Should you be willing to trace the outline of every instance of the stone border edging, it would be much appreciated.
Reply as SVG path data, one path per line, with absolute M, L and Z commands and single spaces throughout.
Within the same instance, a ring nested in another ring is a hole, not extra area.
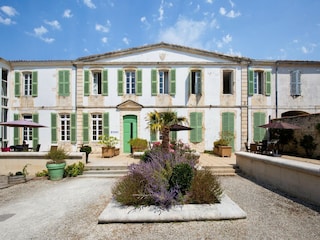
M 229 220 L 242 219 L 247 217 L 247 214 L 234 202 L 225 194 L 222 194 L 221 203 L 217 204 L 196 204 L 178 205 L 174 206 L 168 210 L 162 210 L 155 206 L 136 208 L 132 206 L 122 206 L 114 200 L 111 201 L 100 215 L 98 219 L 98 223 L 131 223 L 154 222 L 177 222 L 196 221 L 219 220 Z

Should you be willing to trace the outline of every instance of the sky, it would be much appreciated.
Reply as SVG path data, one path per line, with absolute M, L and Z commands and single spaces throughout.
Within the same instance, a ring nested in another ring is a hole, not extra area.
M 320 61 L 320 0 L 315 0 L 0 0 L 0 57 L 9 60 L 73 60 L 78 58 L 95 54 L 99 54 L 163 42 L 225 54 L 245 57 L 262 60 L 297 60 Z

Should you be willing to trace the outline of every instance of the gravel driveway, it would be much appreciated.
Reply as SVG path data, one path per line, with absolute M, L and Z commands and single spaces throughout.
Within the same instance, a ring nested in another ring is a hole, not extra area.
M 240 206 L 248 215 L 247 219 L 231 221 L 217 221 L 138 224 L 97 224 L 98 217 L 106 206 L 111 195 L 111 187 L 116 179 L 100 178 L 69 178 L 56 182 L 45 180 L 34 180 L 8 188 L 0 190 L 0 239 L 131 239 L 164 239 L 168 240 L 189 239 L 319 239 L 320 233 L 320 208 L 296 202 L 277 193 L 261 186 L 241 176 L 221 177 L 221 182 L 228 196 Z

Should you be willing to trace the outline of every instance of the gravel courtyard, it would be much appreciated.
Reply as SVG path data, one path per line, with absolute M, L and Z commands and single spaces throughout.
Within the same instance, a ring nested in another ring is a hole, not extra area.
M 126 224 L 97 224 L 98 217 L 106 206 L 111 196 L 111 188 L 116 180 L 105 178 L 69 178 L 56 182 L 45 180 L 35 180 L 0 190 L 0 239 L 131 239 L 175 239 L 298 239 L 319 239 L 320 233 L 320 207 L 317 207 L 299 203 L 276 192 L 263 187 L 248 179 L 238 175 L 233 177 L 221 177 L 220 180 L 227 195 L 243 209 L 248 215 L 247 219 L 230 221 L 177 222 L 170 223 Z

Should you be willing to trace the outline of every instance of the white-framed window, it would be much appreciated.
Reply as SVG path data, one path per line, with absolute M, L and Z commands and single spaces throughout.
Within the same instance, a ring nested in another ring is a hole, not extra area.
M 92 139 L 93 141 L 97 141 L 99 140 L 99 136 L 102 136 L 103 134 L 102 118 L 102 114 L 92 114 Z
M 264 72 L 262 71 L 254 71 L 254 94 L 263 94 L 264 90 Z
M 223 94 L 233 94 L 233 71 L 231 70 L 223 70 Z
M 290 95 L 293 96 L 301 96 L 301 71 L 299 70 L 294 70 L 296 71 L 292 71 L 290 75 L 291 75 L 290 84 Z
M 27 73 L 23 73 L 24 79 L 24 95 L 27 96 L 32 96 L 32 73 L 30 72 L 25 72 Z
M 26 141 L 32 141 L 32 128 L 26 127 L 24 127 L 23 130 L 23 140 Z M 23 116 L 24 120 L 28 121 L 32 121 L 32 115 L 25 115 Z
M 191 94 L 201 94 L 201 71 L 199 70 L 192 70 L 191 73 Z
M 125 71 L 126 79 L 126 94 L 135 94 L 136 92 L 136 75 L 135 71 Z
M 162 94 L 169 94 L 169 72 L 167 71 L 160 70 L 159 73 L 159 93 Z
M 61 130 L 60 128 L 61 141 L 70 141 L 71 130 L 70 123 L 70 115 L 68 114 L 61 114 L 60 117 L 60 124 Z
M 93 72 L 92 75 L 93 73 L 93 78 L 92 91 L 93 95 L 97 95 L 102 93 L 102 76 L 101 72 Z

